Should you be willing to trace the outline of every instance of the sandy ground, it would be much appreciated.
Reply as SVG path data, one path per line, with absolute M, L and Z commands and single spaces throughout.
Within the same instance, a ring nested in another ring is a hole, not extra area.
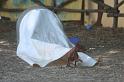
M 85 48 L 89 49 L 88 53 L 93 57 L 96 58 L 100 57 L 100 61 L 99 64 L 91 68 L 85 67 L 81 67 L 79 66 L 75 68 L 72 68 L 64 66 L 65 65 L 46 67 L 42 68 L 34 67 L 29 66 L 28 64 L 16 56 L 16 46 L 17 48 L 16 41 L 16 35 L 15 26 L 14 24 L 10 24 L 10 25 L 5 24 L 0 26 L 0 29 L 5 27 L 5 25 L 8 30 L 9 27 L 9 31 L 7 30 L 4 30 L 4 32 L 0 32 L 0 82 L 124 82 L 124 31 L 123 29 L 119 29 L 114 32 L 110 29 L 96 29 L 89 31 L 86 30 L 81 28 L 81 29 L 74 28 L 72 29 L 66 30 L 66 32 L 69 37 L 72 36 L 76 36 L 80 37 L 81 41 L 80 43 L 85 46 L 87 47 Z

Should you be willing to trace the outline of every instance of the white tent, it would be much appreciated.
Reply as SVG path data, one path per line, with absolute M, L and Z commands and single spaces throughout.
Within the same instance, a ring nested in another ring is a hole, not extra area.
M 18 56 L 25 61 L 31 65 L 36 64 L 41 65 L 39 66 L 43 67 L 50 63 L 51 62 L 56 60 L 62 57 L 74 47 L 74 45 L 70 42 L 65 34 L 64 35 L 63 27 L 60 21 L 56 15 L 57 14 L 55 14 L 49 10 L 44 8 L 32 8 L 27 10 L 26 10 L 20 17 L 17 22 L 17 40 L 18 44 L 17 51 L 17 56 Z M 79 52 L 79 57 L 80 55 L 81 59 L 84 54 L 86 57 L 83 61 L 85 66 L 93 66 L 96 62 L 95 60 L 88 56 L 83 53 Z M 90 62 L 92 63 L 88 64 L 90 60 Z M 86 61 L 86 62 L 84 61 L 85 59 Z M 87 57 L 87 61 L 86 59 Z

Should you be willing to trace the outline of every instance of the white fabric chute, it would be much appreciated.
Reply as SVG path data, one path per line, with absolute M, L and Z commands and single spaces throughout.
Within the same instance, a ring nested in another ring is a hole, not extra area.
M 17 56 L 18 56 L 25 61 L 31 65 L 36 64 L 41 65 L 39 66 L 43 67 L 50 63 L 51 62 L 56 60 L 64 56 L 67 52 L 71 50 L 74 46 L 68 39 L 64 33 L 62 24 L 61 23 L 57 16 L 54 13 L 47 9 L 43 8 L 33 8 L 25 11 L 20 17 L 17 22 L 17 40 L 18 44 L 17 51 Z M 94 61 L 93 63 L 95 64 Z

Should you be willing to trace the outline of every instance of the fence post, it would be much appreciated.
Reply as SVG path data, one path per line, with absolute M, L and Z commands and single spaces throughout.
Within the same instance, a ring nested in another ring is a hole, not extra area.
M 81 12 L 81 24 L 84 25 L 84 12 Z M 82 10 L 86 9 L 85 8 L 85 0 L 82 0 Z
M 118 26 L 118 16 L 116 16 L 119 12 L 117 5 L 118 5 L 118 0 L 114 0 L 114 9 L 116 10 L 115 14 L 116 14 L 113 18 L 113 29 L 116 29 Z
M 98 13 L 97 17 L 98 15 L 96 23 L 94 24 L 97 26 L 102 26 L 102 20 L 103 12 L 98 12 Z M 104 5 L 104 0 L 100 0 L 102 1 L 98 1 L 98 10 L 100 10 L 104 9 L 104 6 L 100 4 L 102 2 Z

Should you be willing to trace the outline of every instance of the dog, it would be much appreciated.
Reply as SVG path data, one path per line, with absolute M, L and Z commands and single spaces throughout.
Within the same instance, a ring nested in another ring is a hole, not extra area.
M 83 62 L 83 61 L 79 59 L 78 52 L 83 52 L 87 50 L 88 49 L 84 48 L 85 47 L 79 44 L 75 44 L 77 45 L 69 51 L 66 55 L 68 55 L 68 59 L 67 66 L 72 67 L 71 65 L 73 65 L 75 67 L 78 65 L 75 63 L 79 62 Z M 74 65 L 73 63 L 74 61 Z

